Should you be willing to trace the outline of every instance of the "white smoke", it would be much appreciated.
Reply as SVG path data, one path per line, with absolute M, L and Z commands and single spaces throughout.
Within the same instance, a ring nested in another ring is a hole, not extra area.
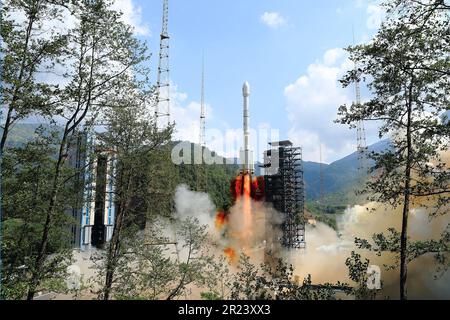
M 197 218 L 201 225 L 205 225 L 212 228 L 214 225 L 215 213 L 216 211 L 215 206 L 208 194 L 204 193 L 196 192 L 192 191 L 185 185 L 181 185 L 177 187 L 175 195 L 175 216 L 182 220 L 188 218 Z
M 361 254 L 363 258 L 368 258 L 372 264 L 380 266 L 382 270 L 382 280 L 384 284 L 383 295 L 394 299 L 398 299 L 399 283 L 399 270 L 386 270 L 383 265 L 395 265 L 394 254 L 385 253 L 380 257 L 373 253 L 357 249 L 354 243 L 355 238 L 365 239 L 370 241 L 373 235 L 379 233 L 386 233 L 390 227 L 400 231 L 401 221 L 401 208 L 394 209 L 375 203 L 370 203 L 365 206 L 357 206 L 347 209 L 344 214 L 338 218 L 338 232 L 320 222 L 315 226 L 307 226 L 306 234 L 307 250 L 302 253 L 288 252 L 295 270 L 295 274 L 301 277 L 311 275 L 314 283 L 334 283 L 338 281 L 351 284 L 348 275 L 348 270 L 345 264 L 346 259 L 355 251 Z M 450 289 L 448 285 L 450 278 L 450 273 L 445 273 L 441 279 L 435 279 L 436 267 L 432 256 L 426 255 L 417 259 L 409 264 L 409 276 L 408 281 L 410 298 L 450 298 Z M 437 240 L 450 222 L 450 218 L 448 215 L 430 219 L 427 209 L 418 208 L 411 211 L 409 227 L 409 235 L 413 241 L 433 239 Z

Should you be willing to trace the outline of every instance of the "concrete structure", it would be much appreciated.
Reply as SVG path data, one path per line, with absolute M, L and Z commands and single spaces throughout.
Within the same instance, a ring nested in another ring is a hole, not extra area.
M 70 212 L 74 220 L 71 230 L 70 244 L 75 248 L 86 250 L 92 246 L 101 247 L 111 240 L 114 227 L 115 215 L 114 190 L 114 181 L 116 161 L 114 152 L 97 150 L 95 148 L 95 139 L 86 133 L 81 133 L 76 138 L 69 151 L 69 163 L 77 172 L 74 182 L 76 185 L 75 190 L 84 190 L 75 196 L 75 202 Z

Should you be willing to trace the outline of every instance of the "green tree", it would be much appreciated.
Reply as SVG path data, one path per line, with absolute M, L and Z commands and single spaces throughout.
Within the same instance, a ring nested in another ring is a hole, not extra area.
M 152 160 L 170 141 L 173 127 L 169 127 L 164 130 L 158 130 L 155 125 L 155 119 L 150 116 L 151 112 L 148 108 L 149 92 L 145 89 L 146 77 L 142 77 L 147 71 L 136 67 L 133 74 L 125 74 L 121 76 L 121 86 L 112 92 L 108 100 L 108 107 L 103 114 L 107 130 L 99 135 L 100 148 L 104 150 L 110 150 L 114 153 L 115 163 L 115 172 L 112 177 L 114 182 L 114 201 L 116 205 L 116 212 L 114 230 L 105 258 L 105 275 L 101 293 L 101 299 L 109 300 L 113 291 L 113 285 L 115 281 L 115 275 L 120 262 L 127 250 L 124 244 L 128 238 L 134 236 L 139 228 L 145 227 L 145 224 L 152 207 L 152 187 L 155 178 L 152 169 Z M 166 198 L 161 200 L 167 202 Z
M 336 299 L 336 292 L 341 291 L 347 294 L 353 293 L 353 288 L 339 282 L 335 284 L 320 284 L 314 285 L 310 275 L 300 283 L 294 275 L 294 271 L 293 266 L 286 263 L 283 259 L 277 258 L 269 253 L 265 262 L 258 268 L 252 264 L 249 257 L 244 255 L 239 258 L 238 271 L 233 279 L 230 298 L 233 300 L 252 300 L 256 299 L 269 300 L 332 300 Z
M 231 185 L 230 181 L 234 179 L 239 171 L 239 166 L 235 165 L 221 164 L 204 165 L 186 164 L 177 165 L 177 180 L 178 184 L 183 184 L 188 185 L 189 189 L 207 193 L 215 205 L 220 210 L 228 210 L 233 204 L 233 200 L 231 190 Z M 192 153 L 191 162 L 194 163 L 194 152 L 199 152 L 200 147 L 198 145 L 190 144 Z M 212 153 L 207 147 L 205 152 Z M 223 161 L 226 159 L 219 158 Z M 205 184 L 207 188 L 204 190 Z
M 370 193 L 369 199 L 402 208 L 402 230 L 385 250 L 395 252 L 399 255 L 400 269 L 400 299 L 407 299 L 407 271 L 409 247 L 416 244 L 408 242 L 408 223 L 412 206 L 426 206 L 427 201 L 432 204 L 428 206 L 432 215 L 445 214 L 448 210 L 449 181 L 450 173 L 441 156 L 448 148 L 450 129 L 449 124 L 438 120 L 442 113 L 450 109 L 449 98 L 450 82 L 448 76 L 450 61 L 448 50 L 450 42 L 448 7 L 445 1 L 432 1 L 428 4 L 417 1 L 386 1 L 387 18 L 371 43 L 349 48 L 351 59 L 358 66 L 357 70 L 349 72 L 342 80 L 343 86 L 350 86 L 354 81 L 367 80 L 372 96 L 369 101 L 360 105 L 342 106 L 339 111 L 341 123 L 353 126 L 359 121 L 381 121 L 379 132 L 380 137 L 391 135 L 391 150 L 381 153 L 373 153 L 369 156 L 375 161 L 374 169 L 381 173 L 380 177 L 368 182 L 365 191 Z M 434 246 L 422 251 L 422 255 L 436 250 Z M 421 198 L 422 204 L 418 203 Z
M 55 160 L 52 156 L 55 152 L 54 144 L 56 137 L 41 129 L 36 139 L 19 148 L 9 149 L 3 160 L 3 188 L 4 236 L 2 246 L 4 270 L 3 288 L 3 299 L 21 299 L 26 295 L 31 273 L 39 244 L 47 209 L 50 193 L 49 193 Z M 48 251 L 50 255 L 43 264 L 41 281 L 43 282 L 41 289 L 49 289 L 48 284 L 57 281 L 61 282 L 65 274 L 65 270 L 70 260 L 69 226 L 72 222 L 66 211 L 62 209 L 54 216 L 55 226 L 49 235 Z M 57 200 L 57 206 L 61 208 L 73 206 L 74 185 L 67 185 L 64 191 Z
M 176 166 L 173 164 L 171 159 L 172 143 L 168 142 L 150 155 L 151 161 L 150 168 L 149 168 L 152 179 L 148 186 L 150 194 L 149 197 L 149 216 L 159 217 L 157 216 L 171 217 L 174 210 L 174 197 L 176 188 L 178 184 L 178 174 Z
M 0 101 L 5 117 L 0 145 L 0 151 L 3 153 L 10 130 L 14 124 L 30 115 L 35 114 L 47 115 L 51 113 L 52 107 L 57 102 L 55 94 L 59 90 L 58 86 L 50 85 L 43 80 L 37 80 L 37 74 L 51 70 L 62 54 L 62 50 L 67 46 L 67 35 L 62 33 L 54 26 L 63 21 L 62 8 L 43 0 L 6 0 L 1 7 L 0 32 L 3 44 L 0 49 L 2 57 L 1 67 L 2 71 L 0 75 L 1 79 Z M 24 16 L 25 21 L 21 24 L 14 18 L 21 14 Z M 43 28 L 47 32 L 42 32 Z
M 236 274 L 233 279 L 230 297 L 231 300 L 245 300 L 266 299 L 270 299 L 270 294 L 263 284 L 261 279 L 260 271 L 258 267 L 251 263 L 250 257 L 245 255 L 241 255 L 239 261 L 237 268 L 238 272 Z
M 111 286 L 108 290 L 108 299 L 135 300 L 148 300 L 165 299 L 170 300 L 188 296 L 191 288 L 196 287 L 212 293 L 218 291 L 224 293 L 225 289 L 220 287 L 217 291 L 220 280 L 224 275 L 222 272 L 224 265 L 216 261 L 215 257 L 210 253 L 211 245 L 210 240 L 206 232 L 206 227 L 200 225 L 197 219 L 187 218 L 176 223 L 165 218 L 158 218 L 147 222 L 152 224 L 147 226 L 146 230 L 138 233 L 123 229 L 117 253 L 114 257 L 114 272 L 112 276 Z M 106 252 L 95 258 L 101 279 L 108 275 L 108 263 L 110 252 Z M 164 235 L 174 229 L 176 241 Z M 101 297 L 105 300 L 105 282 L 101 281 L 102 286 Z
M 77 21 L 75 28 L 69 31 L 68 40 L 70 44 L 61 64 L 67 70 L 64 74 L 64 80 L 68 84 L 58 93 L 58 102 L 52 119 L 61 119 L 63 129 L 56 154 L 56 162 L 51 180 L 50 193 L 45 219 L 40 242 L 31 275 L 27 297 L 32 300 L 43 276 L 43 266 L 48 255 L 49 237 L 56 222 L 55 217 L 61 209 L 57 205 L 57 200 L 68 177 L 64 175 L 64 169 L 68 166 L 67 157 L 72 143 L 83 125 L 86 131 L 93 125 L 103 106 L 107 104 L 106 96 L 113 90 L 122 85 L 120 77 L 130 71 L 134 67 L 146 59 L 144 46 L 134 37 L 132 28 L 120 21 L 120 13 L 110 10 L 111 2 L 102 0 L 94 1 L 84 0 L 70 3 L 70 12 Z
M 355 253 L 357 252 L 352 252 L 351 257 L 347 258 L 346 262 L 349 272 L 349 277 L 356 285 L 351 292 L 357 300 L 374 300 L 379 292 L 380 289 L 377 290 L 368 288 L 367 283 L 368 285 L 369 276 L 368 269 L 369 271 L 370 261 L 367 259 L 363 260 L 360 254 Z
M 110 298 L 121 300 L 151 300 L 162 299 L 168 295 L 170 288 L 168 285 L 175 279 L 175 275 L 177 271 L 176 261 L 173 256 L 173 249 L 175 244 L 168 238 L 163 235 L 164 225 L 154 221 L 144 232 L 132 232 L 128 229 L 123 231 L 120 243 L 120 251 L 117 256 L 110 293 Z M 97 283 L 103 287 L 102 294 L 104 294 L 105 278 L 108 271 L 106 263 L 108 259 L 109 251 L 103 251 L 98 256 L 93 258 L 98 274 Z
M 185 219 L 180 219 L 175 222 L 176 233 L 176 237 L 178 244 L 177 248 L 179 257 L 177 257 L 177 272 L 174 280 L 170 285 L 171 289 L 166 299 L 171 300 L 188 293 L 189 285 L 194 285 L 200 288 L 214 288 L 217 284 L 218 278 L 222 276 L 219 272 L 220 266 L 215 260 L 216 257 L 211 253 L 212 244 L 207 231 L 207 226 L 202 226 L 198 219 L 189 217 Z

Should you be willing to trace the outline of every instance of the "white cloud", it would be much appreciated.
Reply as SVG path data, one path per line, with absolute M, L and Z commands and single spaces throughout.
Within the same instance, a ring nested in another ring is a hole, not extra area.
M 327 66 L 331 66 L 335 64 L 338 59 L 342 58 L 345 52 L 342 49 L 338 48 L 334 48 L 336 49 L 331 49 L 327 51 L 324 55 L 324 64 Z
M 285 25 L 286 25 L 286 20 L 280 13 L 276 12 L 266 12 L 260 17 L 260 21 L 266 25 L 271 28 L 276 29 Z
M 356 132 L 349 130 L 347 126 L 333 123 L 338 118 L 337 111 L 340 105 L 353 102 L 354 88 L 342 89 L 339 80 L 344 73 L 353 67 L 351 62 L 346 57 L 345 52 L 341 49 L 331 49 L 326 52 L 322 58 L 309 66 L 306 74 L 299 77 L 297 81 L 285 87 L 285 95 L 287 102 L 287 111 L 291 126 L 288 137 L 297 145 L 304 146 L 304 159 L 312 161 L 319 161 L 320 153 L 320 144 L 322 144 L 323 161 L 329 163 L 356 151 Z M 368 128 L 369 134 L 373 134 L 372 128 Z
M 369 16 L 367 20 L 367 27 L 370 29 L 377 29 L 380 27 L 383 20 L 386 14 L 384 10 L 381 6 L 374 4 L 370 4 L 367 8 L 367 13 Z
M 132 0 L 115 0 L 115 1 L 112 7 L 115 10 L 123 13 L 122 20 L 126 23 L 134 27 L 135 34 L 141 36 L 150 36 L 151 33 L 147 24 L 142 21 L 142 13 L 141 7 L 135 5 Z
M 174 138 L 176 140 L 188 141 L 196 143 L 199 143 L 200 127 L 200 118 L 201 106 L 200 102 L 194 101 L 188 101 L 188 94 L 179 91 L 177 86 L 172 84 L 171 87 L 171 120 L 176 122 Z M 205 110 L 207 121 L 213 120 L 213 109 L 209 104 L 205 104 Z

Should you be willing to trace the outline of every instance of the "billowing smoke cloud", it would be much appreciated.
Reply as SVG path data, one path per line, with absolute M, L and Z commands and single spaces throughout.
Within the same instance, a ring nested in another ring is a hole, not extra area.
M 357 251 L 364 257 L 369 259 L 373 265 L 378 265 L 382 270 L 382 280 L 384 285 L 383 296 L 394 298 L 398 298 L 399 284 L 399 270 L 385 270 L 384 265 L 395 265 L 394 254 L 385 253 L 380 257 L 367 251 L 358 250 L 354 244 L 355 237 L 370 240 L 373 234 L 386 232 L 390 227 L 400 230 L 401 222 L 401 208 L 394 209 L 375 203 L 370 203 L 365 206 L 357 206 L 347 209 L 345 213 L 338 221 L 338 232 L 323 224 L 319 223 L 315 226 L 308 226 L 306 231 L 307 239 L 307 250 L 302 253 L 289 253 L 295 268 L 295 274 L 301 277 L 305 277 L 310 274 L 315 283 L 335 282 L 339 281 L 349 283 L 348 272 L 345 262 L 350 255 L 352 251 Z M 408 281 L 410 298 L 416 299 L 439 298 L 450 298 L 450 290 L 448 286 L 450 275 L 446 272 L 442 278 L 435 279 L 436 273 L 435 261 L 431 255 L 421 257 L 409 264 L 409 276 Z M 438 239 L 450 222 L 450 216 L 439 216 L 430 220 L 428 211 L 423 208 L 412 209 L 410 217 L 409 234 L 412 240 L 416 241 L 421 240 Z
M 241 253 L 248 254 L 255 265 L 263 264 L 265 250 L 270 249 L 273 253 L 286 257 L 294 266 L 295 274 L 301 278 L 311 275 L 313 282 L 317 284 L 343 282 L 352 284 L 348 277 L 348 270 L 345 263 L 352 251 L 357 251 L 370 260 L 371 264 L 380 266 L 382 270 L 383 297 L 398 298 L 399 278 L 398 270 L 386 271 L 383 266 L 395 264 L 394 255 L 385 253 L 380 257 L 367 251 L 358 250 L 354 243 L 355 238 L 371 239 L 373 234 L 385 232 L 390 228 L 400 229 L 401 221 L 401 208 L 396 209 L 376 203 L 369 203 L 363 206 L 357 206 L 347 209 L 344 215 L 338 217 L 338 232 L 321 223 L 307 226 L 306 231 L 307 250 L 303 251 L 288 251 L 281 249 L 279 240 L 281 236 L 279 226 L 282 222 L 282 215 L 266 203 L 250 200 L 251 212 L 251 230 L 242 230 L 245 208 L 243 202 L 238 200 L 230 210 L 224 224 L 218 224 L 217 218 L 225 216 L 216 213 L 215 206 L 207 194 L 190 191 L 187 186 L 182 185 L 177 188 L 175 196 L 175 217 L 181 221 L 190 217 L 197 218 L 202 225 L 208 225 L 212 241 L 218 246 L 211 253 L 217 256 L 227 254 L 226 249 L 232 248 L 237 259 Z M 450 276 L 448 272 L 440 278 L 435 279 L 436 272 L 434 258 L 430 255 L 426 255 L 409 264 L 409 276 L 408 281 L 409 295 L 413 299 L 426 298 L 450 299 Z M 409 230 L 411 240 L 421 240 L 438 239 L 450 222 L 450 215 L 445 215 L 430 219 L 428 209 L 417 207 L 411 211 Z M 90 253 L 77 253 L 75 253 L 76 264 L 84 278 L 95 276 L 91 268 Z M 174 234 L 172 228 L 166 224 L 165 234 L 169 237 Z M 192 293 L 198 298 L 200 290 L 193 289 Z M 184 252 L 179 252 L 179 258 L 183 260 Z
M 229 212 L 226 236 L 222 240 L 225 246 L 234 249 L 237 258 L 241 254 L 245 254 L 251 258 L 252 262 L 258 265 L 264 261 L 264 255 L 265 249 L 269 249 L 274 252 L 279 252 L 280 249 L 279 242 L 273 240 L 281 238 L 281 233 L 279 226 L 282 222 L 282 218 L 281 214 L 265 203 L 248 199 L 251 210 L 250 222 L 248 227 L 244 220 L 246 208 L 243 200 L 239 199 Z
M 308 226 L 306 231 L 307 249 L 304 253 L 289 253 L 297 275 L 303 277 L 311 274 L 314 282 L 319 283 L 340 281 L 350 283 L 345 262 L 350 255 L 352 251 L 357 251 L 365 258 L 369 259 L 372 265 L 378 265 L 382 270 L 383 296 L 395 299 L 399 299 L 399 269 L 387 270 L 383 267 L 396 265 L 395 255 L 390 253 L 383 253 L 381 257 L 370 252 L 357 249 L 354 244 L 355 238 L 370 240 L 374 234 L 386 233 L 390 227 L 401 231 L 402 207 L 394 208 L 374 202 L 365 205 L 348 208 L 343 216 L 339 216 L 337 221 L 338 231 L 333 230 L 329 227 L 320 223 L 315 226 Z M 420 257 L 409 264 L 408 279 L 408 285 L 409 297 L 413 299 L 450 299 L 450 275 L 448 271 L 436 279 L 437 271 L 436 264 L 432 253 Z M 414 199 L 409 220 L 409 236 L 411 241 L 439 240 L 442 234 L 450 224 L 450 215 L 448 214 L 434 216 L 436 200 L 432 198 Z M 450 151 L 441 156 L 448 165 L 450 158 Z M 445 213 L 449 211 L 448 206 L 439 211 Z
M 177 187 L 175 195 L 175 216 L 180 219 L 185 219 L 189 217 L 193 218 L 197 218 L 202 225 L 206 225 L 212 228 L 214 224 L 215 214 L 216 211 L 215 206 L 208 194 L 191 191 L 186 185 L 181 185 Z

